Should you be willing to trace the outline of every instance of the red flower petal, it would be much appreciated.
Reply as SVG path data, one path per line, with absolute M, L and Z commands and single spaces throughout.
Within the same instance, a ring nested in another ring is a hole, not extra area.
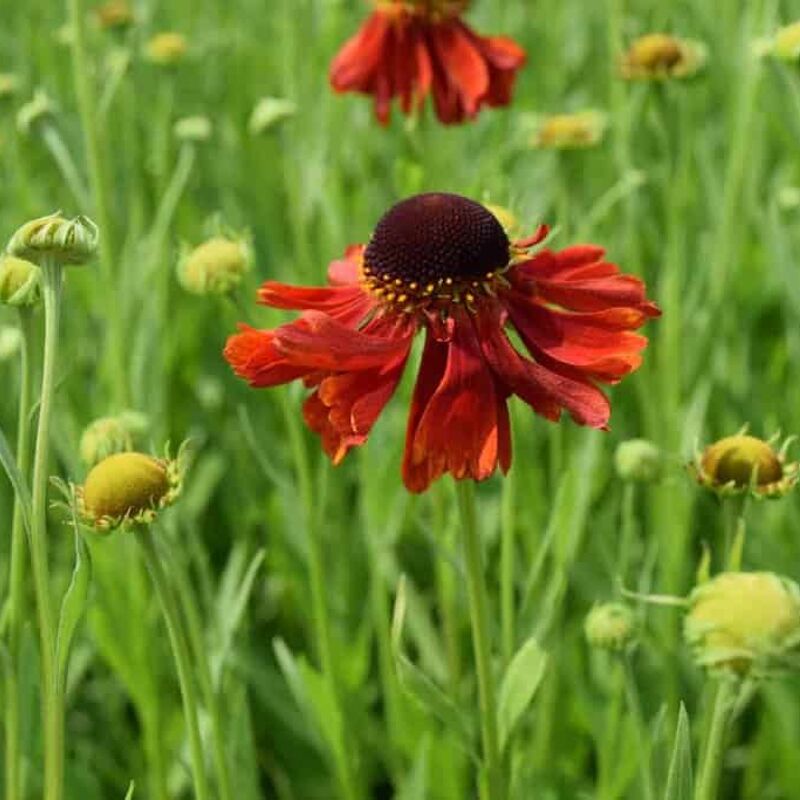
M 387 35 L 391 29 L 391 22 L 387 16 L 379 13 L 373 13 L 366 21 L 355 35 L 348 40 L 334 59 L 330 67 L 329 76 L 331 86 L 337 91 L 342 92 L 351 90 L 369 91 L 374 79 L 374 73 L 381 63 Z
M 238 376 L 244 378 L 254 387 L 268 387 L 283 384 L 304 376 L 309 371 L 305 368 L 292 365 L 274 348 L 274 331 L 257 330 L 249 326 L 241 324 L 239 333 L 229 337 L 224 350 L 224 356 Z
M 374 300 L 357 285 L 322 287 L 300 287 L 267 280 L 258 291 L 258 299 L 262 304 L 277 308 L 299 310 L 312 310 L 324 312 L 349 327 L 356 327 L 369 313 L 375 306 Z
M 329 265 L 328 270 L 328 279 L 331 284 L 336 285 L 345 285 L 357 283 L 359 279 L 359 269 L 365 246 L 360 244 L 348 246 L 342 259 L 332 261 Z
M 486 62 L 466 31 L 464 24 L 457 21 L 450 24 L 444 24 L 434 27 L 431 32 L 431 40 L 442 68 L 442 72 L 450 86 L 457 91 L 460 106 L 468 117 L 477 114 L 481 101 L 489 89 L 489 74 Z

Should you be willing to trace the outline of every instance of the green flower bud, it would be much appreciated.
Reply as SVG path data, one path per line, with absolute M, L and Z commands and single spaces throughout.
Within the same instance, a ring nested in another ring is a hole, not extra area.
M 0 101 L 8 99 L 14 96 L 18 92 L 20 84 L 18 76 L 11 73 L 0 73 Z
M 146 45 L 146 57 L 152 63 L 164 67 L 174 67 L 183 61 L 188 51 L 188 42 L 182 34 L 175 32 L 162 32 L 153 36 Z
M 279 98 L 265 97 L 258 101 L 251 114 L 248 125 L 248 129 L 251 135 L 258 136 L 263 134 L 283 121 L 295 115 L 297 110 L 296 104 L 289 100 Z
M 699 665 L 715 671 L 721 671 L 743 676 L 747 674 L 762 675 L 794 665 L 800 643 L 800 587 L 793 581 L 769 572 L 729 572 L 721 574 L 694 589 L 689 598 L 689 609 L 684 622 L 684 637 Z
M 772 42 L 771 52 L 777 58 L 786 61 L 796 63 L 800 57 L 800 22 L 796 22 L 779 29 L 776 33 Z
M 53 117 L 55 113 L 55 107 L 51 100 L 43 90 L 39 89 L 34 94 L 33 98 L 27 103 L 22 106 L 17 113 L 16 122 L 17 128 L 20 133 L 24 135 L 30 135 L 36 125 L 44 121 Z
M 160 511 L 174 502 L 180 492 L 182 476 L 178 462 L 155 458 L 138 452 L 124 452 L 109 456 L 94 466 L 87 476 L 83 486 L 76 488 L 75 492 L 79 514 L 86 523 L 101 531 L 109 531 L 121 526 L 135 523 L 146 524 L 152 522 Z
M 80 439 L 79 450 L 82 461 L 90 468 L 106 457 L 115 453 L 132 450 L 138 441 L 147 430 L 149 423 L 146 415 L 133 411 L 126 411 L 116 416 L 103 417 L 95 420 L 84 429 Z
M 0 303 L 18 307 L 29 307 L 34 305 L 40 300 L 40 269 L 34 264 L 27 260 L 4 254 L 0 259 Z
M 0 327 L 0 362 L 10 359 L 18 353 L 22 344 L 22 333 L 19 327 L 7 325 Z
M 615 453 L 614 460 L 617 473 L 622 480 L 631 482 L 652 483 L 658 481 L 662 474 L 664 465 L 663 455 L 660 449 L 654 444 L 644 439 L 638 438 L 625 441 L 619 444 Z
M 13 235 L 8 245 L 9 253 L 41 264 L 44 259 L 51 259 L 62 264 L 81 264 L 91 258 L 96 250 L 99 236 L 97 226 L 87 217 L 79 216 L 69 221 L 58 213 L 25 223 Z
M 533 148 L 569 150 L 590 148 L 600 143 L 607 127 L 607 116 L 601 112 L 594 110 L 588 110 L 574 113 L 551 115 L 540 118 L 535 132 L 530 142 Z
M 610 602 L 594 606 L 587 616 L 584 623 L 584 631 L 588 642 L 593 647 L 615 651 L 621 651 L 633 640 L 636 634 L 636 621 L 633 611 L 626 605 L 616 602 Z
M 177 272 L 179 281 L 185 290 L 195 294 L 226 294 L 239 284 L 244 274 L 251 268 L 252 260 L 251 248 L 247 241 L 231 239 L 217 235 L 190 251 L 184 252 L 179 262 Z
M 177 121 L 174 126 L 174 134 L 179 141 L 202 143 L 207 141 L 211 138 L 212 132 L 212 125 L 210 120 L 204 116 L 193 116 L 183 118 Z

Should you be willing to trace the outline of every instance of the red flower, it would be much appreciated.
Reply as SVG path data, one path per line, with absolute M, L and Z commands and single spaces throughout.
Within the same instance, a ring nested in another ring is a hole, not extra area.
M 375 0 L 375 10 L 355 35 L 346 43 L 330 65 L 330 83 L 338 92 L 355 91 L 375 96 L 375 114 L 382 124 L 388 124 L 392 100 L 399 97 L 401 110 L 407 115 L 421 107 L 426 97 L 432 91 L 437 115 L 444 124 L 459 123 L 475 116 L 484 105 L 495 107 L 509 104 L 516 72 L 525 63 L 525 53 L 516 43 L 505 37 L 483 37 L 478 35 L 459 18 L 469 0 Z
M 592 244 L 528 253 L 548 233 L 544 225 L 530 238 L 511 244 L 499 222 L 484 206 L 454 194 L 422 194 L 398 203 L 380 220 L 367 246 L 349 247 L 344 259 L 330 264 L 328 287 L 304 288 L 267 281 L 258 292 L 263 305 L 303 311 L 299 319 L 269 331 L 244 327 L 228 341 L 224 354 L 237 374 L 259 388 L 301 379 L 314 390 L 304 405 L 305 422 L 320 436 L 326 453 L 338 465 L 350 448 L 363 443 L 401 378 L 416 332 L 425 330 L 425 344 L 410 410 L 403 463 L 403 478 L 410 491 L 421 492 L 444 473 L 482 481 L 499 465 L 505 473 L 512 462 L 507 399 L 515 393 L 541 415 L 556 422 L 564 409 L 579 424 L 606 429 L 611 409 L 597 382 L 614 384 L 639 366 L 647 339 L 632 332 L 661 311 L 646 298 L 643 283 L 604 260 L 604 250 Z M 519 353 L 504 329 L 513 328 L 530 355 Z

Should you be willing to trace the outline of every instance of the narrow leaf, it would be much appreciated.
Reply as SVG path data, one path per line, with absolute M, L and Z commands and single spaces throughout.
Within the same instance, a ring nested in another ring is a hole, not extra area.
M 693 783 L 690 726 L 685 706 L 681 703 L 676 730 L 674 746 L 668 774 L 664 800 L 692 800 L 693 792 Z
M 2 429 L 0 429 L 0 461 L 13 487 L 17 500 L 21 506 L 23 523 L 29 536 L 30 534 L 32 513 L 30 493 L 25 478 L 19 471 L 15 460 Z
M 546 652 L 539 646 L 535 638 L 530 637 L 519 649 L 511 661 L 502 679 L 499 695 L 498 720 L 501 750 L 505 749 L 514 727 L 531 703 L 544 676 L 548 659 Z
M 132 800 L 134 794 L 135 786 L 135 782 L 131 781 L 124 800 Z

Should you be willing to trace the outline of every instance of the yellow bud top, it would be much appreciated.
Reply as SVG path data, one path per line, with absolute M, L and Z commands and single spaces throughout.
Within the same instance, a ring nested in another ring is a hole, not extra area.
M 786 61 L 795 62 L 800 58 L 800 20 L 787 26 L 780 28 L 775 35 L 772 45 L 772 52 L 776 57 Z
M 8 252 L 12 254 L 41 264 L 45 260 L 51 260 L 63 264 L 81 264 L 91 258 L 96 250 L 99 236 L 97 226 L 87 217 L 79 216 L 71 220 L 66 219 L 59 213 L 34 220 L 25 224 L 14 233 L 8 245 Z
M 40 295 L 40 270 L 36 265 L 27 260 L 4 254 L 0 259 L 0 303 L 18 307 L 26 307 L 34 305 L 38 302 Z
M 588 148 L 596 145 L 602 140 L 607 124 L 607 117 L 599 111 L 588 110 L 575 113 L 551 115 L 542 118 L 530 142 L 532 147 L 548 149 L 577 149 Z
M 133 24 L 135 19 L 131 6 L 127 0 L 109 0 L 94 9 L 94 14 L 99 25 L 102 29 L 109 30 L 125 30 Z
M 800 642 L 800 589 L 795 582 L 768 572 L 730 572 L 721 574 L 695 589 L 689 597 L 689 609 L 684 622 L 684 637 L 698 664 L 716 670 L 726 670 L 741 675 L 754 671 L 758 673 L 768 672 L 789 664 Z
M 742 433 L 726 437 L 710 445 L 701 453 L 696 455 L 693 468 L 696 477 L 701 484 L 723 495 L 739 494 L 749 492 L 758 497 L 780 497 L 787 493 L 797 482 L 799 464 L 786 462 L 785 453 L 786 447 L 777 453 L 770 443 L 752 436 Z
M 128 523 L 149 523 L 154 519 L 158 511 L 173 502 L 180 489 L 180 474 L 175 462 L 159 459 L 137 452 L 122 452 L 108 456 L 93 467 L 87 476 L 84 485 L 76 490 L 79 511 L 82 518 L 100 530 L 109 530 Z
M 651 33 L 636 39 L 621 59 L 620 71 L 623 78 L 646 80 L 691 77 L 701 70 L 707 59 L 707 50 L 703 43 L 659 33 Z
M 178 265 L 178 279 L 184 289 L 195 294 L 225 294 L 237 286 L 246 272 L 250 269 L 252 260 L 250 246 L 246 241 L 231 239 L 221 236 L 215 236 L 194 249 L 184 254 Z
M 176 65 L 183 61 L 188 51 L 188 42 L 182 34 L 175 32 L 162 32 L 153 36 L 146 44 L 146 53 L 148 60 L 157 65 L 167 67 Z
M 587 640 L 591 646 L 599 648 L 620 651 L 633 640 L 636 632 L 636 624 L 634 614 L 629 607 L 621 603 L 612 602 L 597 605 L 591 609 L 584 622 L 584 630 Z

